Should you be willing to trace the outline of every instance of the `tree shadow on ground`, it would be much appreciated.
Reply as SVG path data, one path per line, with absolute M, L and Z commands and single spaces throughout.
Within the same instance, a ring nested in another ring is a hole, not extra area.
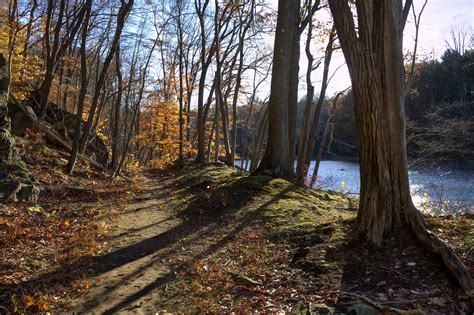
M 337 228 L 329 227 L 319 229 L 311 239 L 306 247 L 302 246 L 295 252 L 294 265 L 306 272 L 311 280 L 316 291 L 339 292 L 349 292 L 349 294 L 340 293 L 338 302 L 332 306 L 340 307 L 339 311 L 345 311 L 348 305 L 356 303 L 351 293 L 361 295 L 382 305 L 391 305 L 397 308 L 406 309 L 416 309 L 414 305 L 419 304 L 424 309 L 429 309 L 436 312 L 436 306 L 430 305 L 430 298 L 442 297 L 446 303 L 445 307 L 450 307 L 456 308 L 459 304 L 456 281 L 446 271 L 440 260 L 422 247 L 417 241 L 412 232 L 406 229 L 398 229 L 392 232 L 392 236 L 386 239 L 380 247 L 371 246 L 361 239 L 355 238 L 352 232 L 354 222 L 346 222 L 342 221 L 337 223 Z M 337 241 L 328 241 L 335 235 L 336 231 L 342 232 Z M 364 299 L 355 299 L 360 302 L 365 303 Z
M 227 185 L 215 187 L 209 195 L 209 183 L 204 181 L 190 185 L 186 184 L 182 192 L 193 195 L 186 208 L 179 211 L 176 216 L 182 219 L 181 223 L 163 233 L 139 241 L 106 254 L 94 257 L 87 257 L 66 265 L 49 273 L 42 274 L 38 277 L 7 288 L 7 293 L 14 294 L 53 287 L 55 282 L 60 283 L 69 282 L 85 276 L 90 279 L 94 278 L 150 255 L 155 255 L 146 264 L 124 276 L 122 281 L 106 288 L 104 295 L 109 294 L 122 283 L 141 274 L 148 268 L 155 264 L 159 264 L 174 252 L 172 245 L 179 242 L 180 246 L 191 246 L 202 238 L 213 234 L 214 229 L 221 228 L 222 222 L 233 218 L 235 210 L 242 208 L 250 199 L 262 193 L 262 187 L 273 178 L 268 176 L 252 177 L 240 177 L 230 180 Z M 136 292 L 124 298 L 113 307 L 106 312 L 110 314 L 118 311 L 137 300 L 145 296 L 155 289 L 168 283 L 174 279 L 179 271 L 184 270 L 194 261 L 204 258 L 224 246 L 234 238 L 236 234 L 252 223 L 265 209 L 282 198 L 292 188 L 291 186 L 270 197 L 266 196 L 258 207 L 239 215 L 239 222 L 227 230 L 205 248 L 200 248 L 186 259 L 163 275 Z M 81 311 L 88 311 L 99 305 L 99 300 L 93 299 L 87 303 Z M 150 192 L 149 198 L 163 197 L 169 187 L 163 187 L 163 191 Z M 128 233 L 138 233 L 139 229 L 132 229 Z M 133 210 L 139 212 L 148 208 L 142 208 Z M 168 184 L 176 187 L 175 181 Z M 224 199 L 224 203 L 219 202 Z
M 350 249 L 342 247 L 342 251 L 360 253 L 344 261 L 343 271 L 341 281 L 341 289 L 346 290 L 356 290 L 360 292 L 370 292 L 370 298 L 381 301 L 393 299 L 402 300 L 411 300 L 419 298 L 427 300 L 427 296 L 450 290 L 456 293 L 457 289 L 456 281 L 447 272 L 439 257 L 433 255 L 420 245 L 411 231 L 399 228 L 393 231 L 392 236 L 386 239 L 380 247 L 372 247 L 360 240 L 352 241 Z

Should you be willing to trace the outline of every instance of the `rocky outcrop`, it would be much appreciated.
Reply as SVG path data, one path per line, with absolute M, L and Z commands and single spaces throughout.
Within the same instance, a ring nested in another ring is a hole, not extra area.
M 11 201 L 20 201 L 36 202 L 39 194 L 39 189 L 36 181 L 33 177 L 29 175 L 23 163 L 15 150 L 15 139 L 11 133 L 11 123 L 8 114 L 8 99 L 9 79 L 6 61 L 1 53 L 0 56 L 0 201 L 6 202 Z
M 35 111 L 39 111 L 38 105 L 38 101 L 40 98 L 39 92 L 34 92 L 28 100 L 22 102 L 22 109 L 17 102 L 9 102 L 8 106 L 9 116 L 11 120 L 11 131 L 13 135 L 20 136 L 24 134 L 27 129 L 32 128 L 34 124 L 28 116 L 36 117 Z M 49 102 L 44 122 L 53 129 L 55 133 L 61 137 L 65 141 L 72 145 L 72 140 L 74 137 L 74 128 L 76 119 L 76 115 L 60 107 L 53 103 Z M 94 135 L 93 139 L 90 141 L 86 151 L 86 155 L 93 158 L 97 162 L 103 166 L 107 166 L 109 156 L 107 147 L 103 141 L 96 135 Z M 28 115 L 24 112 L 28 110 Z

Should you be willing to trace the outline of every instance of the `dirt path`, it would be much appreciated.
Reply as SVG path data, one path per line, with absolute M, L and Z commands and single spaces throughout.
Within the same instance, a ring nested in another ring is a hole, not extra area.
M 381 303 L 393 302 L 396 306 L 408 310 L 421 308 L 429 313 L 445 313 L 445 309 L 456 310 L 468 309 L 469 305 L 446 275 L 441 264 L 421 248 L 414 246 L 412 236 L 403 234 L 387 241 L 385 246 L 375 249 L 353 240 L 350 232 L 352 219 L 351 203 L 342 201 L 340 196 L 307 192 L 281 180 L 265 177 L 243 176 L 229 169 L 210 166 L 186 170 L 182 178 L 151 179 L 144 195 L 115 210 L 109 206 L 106 211 L 119 214 L 111 224 L 117 227 L 109 238 L 109 252 L 93 258 L 86 270 L 91 286 L 88 292 L 59 313 L 94 314 L 161 314 L 171 310 L 177 314 L 200 313 L 249 313 L 253 312 L 274 313 L 289 312 L 295 307 L 321 303 L 347 310 L 347 305 L 360 305 L 360 299 L 340 292 L 353 292 Z M 458 227 L 472 232 L 471 221 L 459 222 Z M 437 230 L 452 230 L 452 226 L 438 225 Z M 469 255 L 470 251 L 466 246 L 459 249 Z M 459 230 L 455 237 L 463 236 L 464 230 Z
M 227 270 L 240 263 L 233 256 L 244 257 L 242 253 L 244 247 L 253 255 L 260 255 L 259 250 L 264 250 L 264 241 L 261 237 L 257 239 L 245 229 L 255 230 L 248 227 L 255 214 L 237 220 L 229 209 L 221 215 L 205 214 L 202 210 L 210 204 L 201 204 L 203 191 L 201 186 L 206 187 L 207 183 L 201 183 L 201 178 L 208 170 L 200 170 L 201 174 L 197 178 L 200 188 L 196 188 L 192 176 L 185 175 L 181 178 L 167 177 L 160 179 L 152 179 L 147 185 L 147 192 L 141 197 L 129 202 L 119 210 L 114 210 L 109 206 L 105 210 L 119 215 L 111 223 L 115 228 L 114 233 L 106 240 L 109 244 L 109 252 L 93 258 L 86 271 L 90 286 L 89 291 L 73 302 L 65 311 L 80 314 L 156 314 L 165 311 L 191 313 L 210 309 L 206 302 L 210 296 L 215 294 L 214 288 L 205 284 L 203 279 L 197 280 L 192 277 L 198 276 L 196 267 L 213 277 L 217 276 L 220 282 L 234 284 Z M 249 244 L 236 246 L 235 239 L 244 234 Z M 236 293 L 245 300 L 246 295 L 240 285 L 235 285 Z M 219 262 L 218 253 L 229 253 L 234 250 L 238 251 L 231 256 L 223 255 L 225 260 Z M 212 259 L 214 265 L 208 269 L 202 261 Z M 271 195 L 260 200 L 263 208 L 271 199 Z M 198 295 L 194 300 L 189 296 L 190 290 Z M 245 198 L 239 196 L 237 204 L 245 203 Z M 227 304 L 232 303 L 234 297 L 228 296 Z
M 125 312 L 139 314 L 153 313 L 157 311 L 153 301 L 153 290 L 159 281 L 170 273 L 170 268 L 160 251 L 166 248 L 175 235 L 178 227 L 182 221 L 175 216 L 175 208 L 177 204 L 174 199 L 176 192 L 169 187 L 172 181 L 168 179 L 164 181 L 158 181 L 154 180 L 149 183 L 150 190 L 144 197 L 134 201 L 119 212 L 119 216 L 113 224 L 117 228 L 108 241 L 110 245 L 110 251 L 98 261 L 92 273 L 98 275 L 92 279 L 93 284 L 89 293 L 74 302 L 72 309 L 74 313 L 91 313 L 95 314 Z M 146 289 L 146 294 L 142 293 Z

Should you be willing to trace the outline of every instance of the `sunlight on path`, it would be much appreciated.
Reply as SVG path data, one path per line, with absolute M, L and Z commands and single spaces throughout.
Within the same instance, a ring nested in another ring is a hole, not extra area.
M 167 206 L 168 198 L 150 196 L 150 199 L 133 204 L 125 208 L 116 223 L 116 230 L 109 239 L 111 250 L 107 258 L 100 262 L 95 283 L 88 294 L 76 301 L 73 306 L 74 312 L 81 313 L 104 313 L 122 311 L 129 313 L 143 313 L 144 307 L 152 299 L 152 295 L 148 294 L 128 305 L 122 305 L 126 299 L 138 293 L 144 288 L 153 284 L 161 277 L 167 274 L 170 270 L 161 258 L 159 251 L 164 246 L 160 246 L 157 237 L 171 230 L 180 224 L 182 220 L 176 219 Z M 156 240 L 156 247 L 150 248 L 149 240 Z

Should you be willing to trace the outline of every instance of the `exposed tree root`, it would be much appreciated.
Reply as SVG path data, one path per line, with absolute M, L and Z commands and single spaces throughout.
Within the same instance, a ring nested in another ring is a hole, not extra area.
M 423 217 L 413 204 L 414 203 L 410 202 L 410 207 L 405 213 L 405 218 L 415 236 L 424 248 L 440 256 L 449 272 L 458 282 L 460 286 L 466 293 L 469 297 L 474 297 L 474 280 L 464 264 L 449 245 L 432 232 L 427 229 L 425 221 Z

